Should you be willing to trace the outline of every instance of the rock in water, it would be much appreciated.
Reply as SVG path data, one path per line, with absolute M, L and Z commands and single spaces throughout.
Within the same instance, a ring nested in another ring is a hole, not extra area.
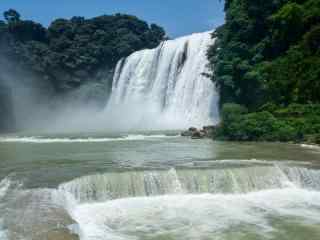
M 202 131 L 198 131 L 198 130 L 194 132 L 193 131 L 191 138 L 194 139 L 201 139 L 205 137 L 205 133 Z

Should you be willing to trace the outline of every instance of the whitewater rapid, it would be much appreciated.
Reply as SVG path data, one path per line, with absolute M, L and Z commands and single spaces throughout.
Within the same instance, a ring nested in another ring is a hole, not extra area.
M 168 138 L 176 138 L 180 136 L 176 135 L 172 135 L 156 134 L 151 135 L 135 134 L 130 134 L 132 135 L 128 135 L 120 137 L 110 137 L 106 138 L 98 137 L 92 137 L 84 138 L 86 137 L 79 138 L 59 137 L 61 138 L 52 137 L 32 136 L 28 137 L 20 136 L 14 136 L 0 137 L 0 142 L 7 143 L 24 143 L 43 144 L 48 143 L 46 144 L 55 143 L 100 143 L 107 142 L 130 141 L 146 141 L 150 140 L 150 141 L 159 139 Z
M 164 238 L 177 239 L 228 239 L 232 236 L 242 236 L 245 231 L 249 231 L 259 239 L 286 239 L 278 235 L 278 226 L 271 221 L 280 218 L 289 224 L 292 219 L 296 219 L 295 224 L 306 224 L 315 225 L 320 224 L 320 216 L 319 212 L 320 202 L 320 171 L 300 166 L 264 162 L 256 160 L 244 161 L 242 167 L 236 167 L 236 161 L 241 165 L 241 161 L 224 160 L 215 162 L 217 168 L 209 169 L 178 169 L 147 171 L 136 171 L 117 173 L 108 173 L 83 177 L 74 180 L 60 185 L 59 190 L 72 195 L 77 203 L 71 214 L 79 225 L 81 239 L 89 240 L 104 239 L 116 239 L 120 240 L 137 239 L 160 239 Z M 229 234 L 232 228 L 233 235 Z M 284 225 L 282 231 L 286 231 Z
M 158 48 L 149 50 L 138 51 L 118 62 L 114 76 L 111 97 L 108 105 L 106 109 L 110 116 L 116 118 L 119 125 L 123 120 L 124 124 L 133 126 L 137 128 L 170 129 L 176 128 L 180 129 L 191 126 L 200 127 L 217 123 L 219 118 L 218 107 L 218 94 L 212 81 L 205 75 L 210 72 L 208 68 L 208 62 L 206 54 L 209 46 L 214 42 L 209 31 L 163 42 Z
M 64 234 L 65 239 L 77 239 L 77 235 L 83 240 L 102 240 L 160 239 L 170 237 L 170 239 L 230 239 L 230 237 L 252 236 L 256 239 L 300 239 L 290 237 L 291 228 L 307 226 L 310 239 L 320 234 L 316 227 L 320 224 L 320 170 L 309 168 L 309 163 L 299 162 L 270 162 L 258 160 L 224 160 L 216 161 L 213 168 L 173 168 L 166 170 L 145 170 L 114 172 L 85 176 L 61 184 L 55 189 L 34 189 L 24 190 L 20 187 L 12 187 L 13 183 L 9 177 L 0 182 L 0 240 L 18 239 L 35 240 L 51 239 L 36 230 L 45 228 L 51 236 L 55 236 L 57 229 Z M 2 202 L 2 198 L 12 198 L 12 202 Z M 279 229 L 279 220 L 282 224 Z

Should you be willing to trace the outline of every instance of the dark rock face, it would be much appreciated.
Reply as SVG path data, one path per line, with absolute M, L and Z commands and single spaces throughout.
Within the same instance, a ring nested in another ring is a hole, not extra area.
M 12 102 L 11 93 L 10 89 L 0 83 L 0 133 L 3 132 L 8 132 L 13 130 L 15 126 L 13 114 Z

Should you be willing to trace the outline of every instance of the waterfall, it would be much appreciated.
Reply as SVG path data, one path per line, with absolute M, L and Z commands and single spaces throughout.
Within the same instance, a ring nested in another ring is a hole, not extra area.
M 303 167 L 294 167 L 273 165 L 259 166 L 261 165 L 242 167 L 206 169 L 175 169 L 165 170 L 143 171 L 113 172 L 82 177 L 60 185 L 59 190 L 70 193 L 80 202 L 104 201 L 123 198 L 184 194 L 200 194 L 204 193 L 221 194 L 241 194 L 271 189 L 298 188 L 316 190 L 320 190 L 320 174 L 319 170 L 314 170 Z
M 121 119 L 121 111 L 131 125 L 136 127 L 165 128 L 182 128 L 190 126 L 195 126 L 200 127 L 217 123 L 218 119 L 218 96 L 215 86 L 212 82 L 204 73 L 208 73 L 208 61 L 206 55 L 207 49 L 213 42 L 210 31 L 163 42 L 160 46 L 155 49 L 139 51 L 134 53 L 130 56 L 118 62 L 114 76 L 111 96 L 107 108 L 116 118 Z M 114 115 L 116 111 L 120 112 L 118 117 Z

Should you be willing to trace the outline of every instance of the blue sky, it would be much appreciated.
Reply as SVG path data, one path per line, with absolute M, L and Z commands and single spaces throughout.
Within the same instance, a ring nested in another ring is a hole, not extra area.
M 54 19 L 59 18 L 69 18 L 73 16 L 83 16 L 88 18 L 104 14 L 125 13 L 135 15 L 151 23 L 156 23 L 164 27 L 170 37 L 176 37 L 189 34 L 195 32 L 200 32 L 212 29 L 223 23 L 224 18 L 223 7 L 223 1 L 217 0 L 0 0 L 0 11 L 1 13 L 10 8 L 14 8 L 21 14 L 23 19 L 30 19 L 41 23 L 46 26 Z

